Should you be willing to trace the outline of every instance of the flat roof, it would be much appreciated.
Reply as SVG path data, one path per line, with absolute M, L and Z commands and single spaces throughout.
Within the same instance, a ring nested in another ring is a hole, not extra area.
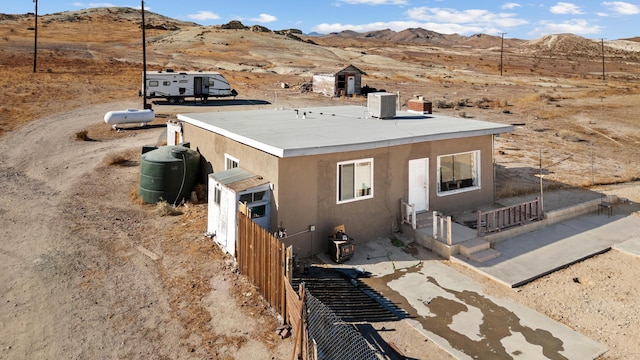
M 513 131 L 513 126 L 477 120 L 458 118 L 433 114 L 426 114 L 398 111 L 393 119 L 381 119 L 371 117 L 365 106 L 352 106 L 318 107 L 272 110 L 257 110 L 180 114 L 176 116 L 180 120 L 282 158 L 362 150 L 424 142 L 497 134 Z

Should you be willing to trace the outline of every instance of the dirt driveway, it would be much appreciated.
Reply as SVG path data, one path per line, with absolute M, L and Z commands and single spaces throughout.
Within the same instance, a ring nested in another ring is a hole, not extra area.
M 201 235 L 206 221 L 206 205 L 197 204 L 181 210 L 190 216 L 161 217 L 153 213 L 154 208 L 135 201 L 140 147 L 164 140 L 162 127 L 124 132 L 110 140 L 78 141 L 75 134 L 90 126 L 109 126 L 100 122 L 107 111 L 136 107 L 122 102 L 55 114 L 30 123 L 0 138 L 0 182 L 0 227 L 3 231 L 0 252 L 0 358 L 25 359 L 154 358 L 158 359 L 249 358 L 283 358 L 291 355 L 292 339 L 281 340 L 273 331 L 278 325 L 276 318 L 254 289 L 234 271 L 232 262 Z M 102 161 L 114 153 L 125 154 L 130 159 L 118 165 L 107 165 Z

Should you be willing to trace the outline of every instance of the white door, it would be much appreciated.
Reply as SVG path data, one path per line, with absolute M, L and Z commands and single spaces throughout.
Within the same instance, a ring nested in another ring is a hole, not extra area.
M 429 178 L 428 174 L 429 158 L 413 159 L 409 161 L 409 172 L 408 176 L 409 180 L 409 189 L 408 200 L 410 204 L 415 204 L 416 208 L 416 211 L 425 211 L 429 209 Z
M 348 76 L 347 79 L 347 95 L 353 95 L 355 92 L 355 76 Z

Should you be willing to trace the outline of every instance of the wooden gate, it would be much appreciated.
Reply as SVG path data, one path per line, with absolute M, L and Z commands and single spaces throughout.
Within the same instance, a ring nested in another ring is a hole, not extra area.
M 240 210 L 238 214 L 238 242 L 236 251 L 239 271 L 244 275 L 257 287 L 259 292 L 276 311 L 286 319 L 285 294 L 285 277 L 287 266 L 292 261 L 287 259 L 287 253 L 284 243 L 250 219 L 250 212 Z

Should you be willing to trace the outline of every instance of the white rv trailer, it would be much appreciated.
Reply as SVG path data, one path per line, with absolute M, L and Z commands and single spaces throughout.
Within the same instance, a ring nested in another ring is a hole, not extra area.
M 165 98 L 170 104 L 180 103 L 184 103 L 185 98 L 193 98 L 196 100 L 200 99 L 205 104 L 209 97 L 218 97 L 237 96 L 236 90 L 230 88 L 229 82 L 225 79 L 223 75 L 217 72 L 174 72 L 171 68 L 165 71 L 152 72 L 148 71 L 146 73 L 145 95 L 147 99 Z

